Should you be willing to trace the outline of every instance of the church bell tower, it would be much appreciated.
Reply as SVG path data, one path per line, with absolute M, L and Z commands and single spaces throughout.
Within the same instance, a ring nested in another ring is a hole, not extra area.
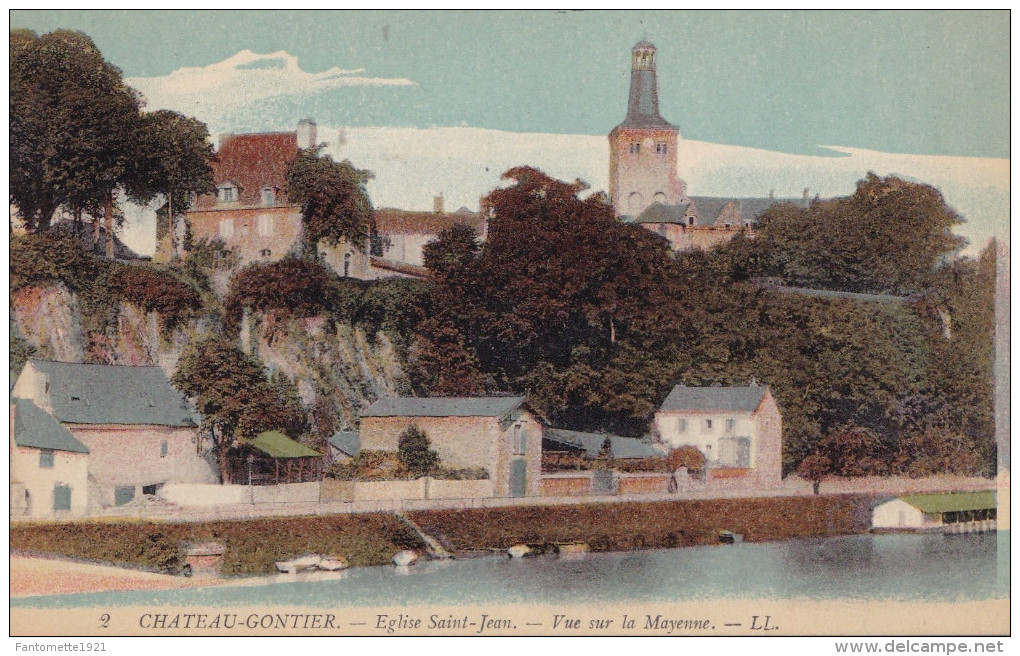
M 678 178 L 677 165 L 678 128 L 665 120 L 659 115 L 656 70 L 656 47 L 647 41 L 640 41 L 632 50 L 631 81 L 627 115 L 624 121 L 613 129 L 608 136 L 610 147 L 609 193 L 617 216 L 635 218 L 651 204 L 676 205 L 686 200 L 685 183 Z

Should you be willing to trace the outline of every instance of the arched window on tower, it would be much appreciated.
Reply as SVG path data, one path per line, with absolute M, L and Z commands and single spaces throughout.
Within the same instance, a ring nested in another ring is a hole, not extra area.
M 653 198 L 653 202 L 658 203 L 664 205 L 666 204 L 666 196 L 664 192 L 659 191 L 654 194 Z
M 343 277 L 349 277 L 350 272 L 351 258 L 351 253 L 347 252 L 344 256 L 343 273 Z
M 641 194 L 637 192 L 632 192 L 628 198 L 628 209 L 632 212 L 636 212 L 643 208 L 643 198 Z

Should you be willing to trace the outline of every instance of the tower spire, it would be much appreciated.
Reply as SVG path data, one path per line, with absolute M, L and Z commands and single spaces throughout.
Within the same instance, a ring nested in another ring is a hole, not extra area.
M 675 128 L 660 116 L 658 106 L 656 63 L 656 47 L 651 43 L 643 39 L 632 48 L 631 82 L 627 116 L 622 126 L 627 127 L 656 128 Z

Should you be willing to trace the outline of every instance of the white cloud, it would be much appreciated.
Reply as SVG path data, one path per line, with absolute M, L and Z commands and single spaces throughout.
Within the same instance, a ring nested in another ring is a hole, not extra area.
M 267 99 L 292 96 L 297 99 L 332 89 L 354 86 L 410 86 L 416 83 L 404 78 L 376 78 L 363 75 L 364 69 L 345 70 L 335 67 L 319 73 L 310 73 L 301 69 L 297 58 L 284 51 L 260 54 L 245 49 L 223 61 L 203 67 L 181 68 L 165 76 L 127 78 L 126 82 L 144 95 L 147 101 L 147 109 L 172 109 L 192 115 L 212 125 L 220 123 L 236 112 L 241 112 Z

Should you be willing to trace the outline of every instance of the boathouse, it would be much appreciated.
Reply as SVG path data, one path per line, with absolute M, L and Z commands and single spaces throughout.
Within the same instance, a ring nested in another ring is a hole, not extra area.
M 905 495 L 877 504 L 872 510 L 872 529 L 878 529 L 960 532 L 994 529 L 996 517 L 996 495 L 994 491 L 936 493 Z

